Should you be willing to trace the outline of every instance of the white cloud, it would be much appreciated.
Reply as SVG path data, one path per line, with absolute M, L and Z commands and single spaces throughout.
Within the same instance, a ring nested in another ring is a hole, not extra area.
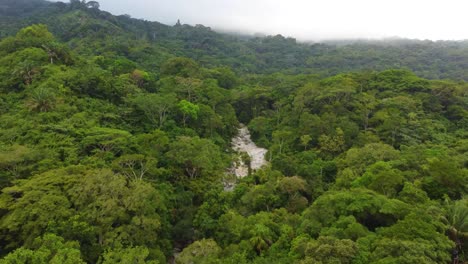
M 468 17 L 465 13 L 468 8 L 468 0 L 385 0 L 275 0 L 100 0 L 101 9 L 117 14 L 129 14 L 134 17 L 157 21 L 168 24 L 174 24 L 179 17 L 183 23 L 192 24 L 203 24 L 210 27 L 228 30 L 239 30 L 251 33 L 258 32 L 291 36 L 302 39 L 357 38 L 400 37 L 439 40 L 437 39 L 468 39 L 468 31 L 466 27 Z

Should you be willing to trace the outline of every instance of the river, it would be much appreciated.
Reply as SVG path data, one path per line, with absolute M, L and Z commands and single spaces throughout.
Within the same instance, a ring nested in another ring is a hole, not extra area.
M 257 170 L 267 164 L 265 156 L 268 150 L 257 146 L 251 139 L 250 131 L 248 129 L 245 125 L 241 124 L 238 130 L 238 135 L 232 139 L 231 143 L 233 149 L 240 154 L 244 152 L 247 153 L 250 158 L 250 169 L 253 171 Z M 238 178 L 241 178 L 247 176 L 249 171 L 248 165 L 244 163 L 240 158 L 234 166 L 233 171 L 234 175 Z

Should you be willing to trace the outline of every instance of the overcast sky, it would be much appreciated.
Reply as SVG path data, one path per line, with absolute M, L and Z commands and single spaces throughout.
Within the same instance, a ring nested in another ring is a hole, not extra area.
M 116 14 L 128 14 L 136 18 L 140 18 L 172 25 L 179 19 L 185 24 L 202 24 L 213 28 L 234 31 L 242 31 L 248 33 L 280 34 L 294 37 L 301 40 L 317 40 L 341 38 L 366 38 L 397 37 L 439 40 L 453 40 L 468 39 L 468 0 L 97 0 L 101 5 L 101 9 Z

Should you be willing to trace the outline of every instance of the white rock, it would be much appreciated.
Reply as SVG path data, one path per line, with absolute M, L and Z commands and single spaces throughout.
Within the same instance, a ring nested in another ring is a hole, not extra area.
M 238 135 L 232 139 L 232 146 L 234 150 L 240 153 L 245 152 L 250 156 L 251 162 L 251 170 L 257 170 L 268 163 L 265 159 L 266 149 L 258 147 L 251 139 L 250 133 L 247 127 L 241 124 Z M 234 172 L 236 176 L 241 178 L 248 175 L 248 167 L 242 160 L 236 163 Z

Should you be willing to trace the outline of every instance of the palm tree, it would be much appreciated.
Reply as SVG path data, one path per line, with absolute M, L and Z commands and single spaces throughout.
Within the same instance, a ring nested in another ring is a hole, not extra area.
M 450 239 L 456 243 L 453 256 L 453 263 L 458 263 L 458 252 L 462 252 L 463 248 L 463 242 L 468 236 L 468 199 L 463 199 L 447 205 L 447 210 L 445 215 L 442 219 L 447 226 L 447 233 Z
M 55 95 L 53 91 L 47 88 L 45 88 L 39 87 L 32 91 L 30 98 L 27 104 L 30 109 L 35 111 L 42 112 L 46 112 L 50 110 L 54 107 L 56 100 Z
M 18 64 L 13 71 L 12 74 L 23 81 L 26 85 L 30 85 L 32 82 L 34 77 L 38 72 L 39 74 L 39 70 L 36 66 L 32 61 L 27 60 Z
M 44 45 L 42 45 L 42 46 L 47 53 L 50 60 L 51 65 L 52 64 L 54 63 L 54 59 L 57 59 L 58 61 L 58 56 L 56 50 L 53 48 L 56 48 L 57 45 L 52 45 L 54 46 L 48 45 L 50 46 Z
M 273 243 L 273 237 L 274 235 L 270 229 L 266 226 L 262 224 L 256 224 L 252 230 L 251 229 L 251 234 L 254 235 L 250 238 L 250 242 L 258 254 L 261 254 L 261 252 L 268 249 Z

